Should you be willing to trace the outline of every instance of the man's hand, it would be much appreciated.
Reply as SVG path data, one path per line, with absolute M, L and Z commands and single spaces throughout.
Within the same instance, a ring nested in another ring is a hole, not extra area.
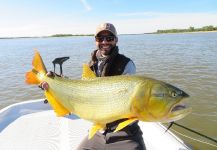
M 48 90 L 49 86 L 47 82 L 41 82 L 38 87 L 42 89 L 43 90 Z
M 47 82 L 44 81 L 42 82 L 37 86 L 43 90 L 48 90 L 49 86 Z M 55 73 L 51 71 L 50 71 L 45 75 L 52 78 L 55 76 Z
M 50 71 L 45 75 L 52 78 L 57 75 L 58 77 L 58 75 L 51 71 Z

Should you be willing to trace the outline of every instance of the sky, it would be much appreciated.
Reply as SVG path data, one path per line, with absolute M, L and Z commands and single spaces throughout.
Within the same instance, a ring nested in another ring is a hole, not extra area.
M 0 37 L 13 37 L 36 36 L 47 36 L 57 34 L 94 34 L 97 25 L 103 22 L 109 22 L 114 24 L 117 30 L 118 34 L 135 34 L 155 32 L 160 29 L 184 28 L 188 28 L 191 26 L 198 28 L 209 25 L 217 26 L 217 0 L 0 0 Z

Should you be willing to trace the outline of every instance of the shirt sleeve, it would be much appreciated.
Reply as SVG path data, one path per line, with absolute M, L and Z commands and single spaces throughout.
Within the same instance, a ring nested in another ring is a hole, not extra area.
M 136 73 L 136 67 L 132 60 L 130 60 L 125 67 L 124 72 L 123 71 L 122 75 L 131 75 Z

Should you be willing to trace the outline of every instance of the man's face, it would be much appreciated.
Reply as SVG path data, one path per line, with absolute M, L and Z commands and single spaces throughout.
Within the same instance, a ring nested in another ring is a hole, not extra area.
M 109 55 L 110 53 L 112 48 L 115 47 L 118 40 L 111 32 L 107 31 L 102 31 L 97 35 L 96 40 L 96 45 L 101 52 L 102 55 Z

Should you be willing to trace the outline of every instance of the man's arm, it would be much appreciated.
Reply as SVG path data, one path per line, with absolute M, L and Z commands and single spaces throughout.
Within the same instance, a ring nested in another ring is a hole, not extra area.
M 136 73 L 136 67 L 132 60 L 130 60 L 125 67 L 124 72 L 123 71 L 122 75 L 131 75 Z

